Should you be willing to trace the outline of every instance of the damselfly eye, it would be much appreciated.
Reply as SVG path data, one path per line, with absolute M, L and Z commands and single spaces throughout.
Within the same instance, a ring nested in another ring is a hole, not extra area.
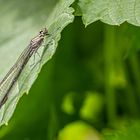
M 39 31 L 39 34 L 42 36 L 48 35 L 48 30 L 45 28 L 43 28 L 43 29 Z
M 44 32 L 42 31 L 41 29 L 39 32 L 40 34 Z

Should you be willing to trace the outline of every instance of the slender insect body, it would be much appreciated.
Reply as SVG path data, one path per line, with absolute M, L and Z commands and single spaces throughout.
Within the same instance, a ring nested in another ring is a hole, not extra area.
M 1 93 L 1 92 L 5 92 L 0 102 L 0 108 L 5 104 L 7 100 L 10 93 L 10 92 L 17 81 L 21 73 L 25 66 L 28 62 L 30 58 L 33 54 L 37 52 L 37 51 L 41 46 L 44 40 L 44 38 L 47 34 L 48 36 L 48 31 L 45 27 L 44 29 L 40 30 L 39 34 L 34 38 L 30 41 L 30 43 L 21 54 L 16 63 L 15 64 L 6 75 L 2 81 L 0 83 L 0 89 L 0 94 L 3 94 L 3 93 Z M 8 85 L 7 89 L 4 90 L 4 87 L 6 87 L 5 83 L 6 84 Z M 10 77 L 9 84 L 8 82 L 9 76 Z M 10 75 L 13 74 L 13 77 Z

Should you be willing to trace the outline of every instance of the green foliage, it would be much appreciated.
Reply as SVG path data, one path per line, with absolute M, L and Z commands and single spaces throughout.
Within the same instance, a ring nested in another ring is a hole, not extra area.
M 81 121 L 82 122 L 78 121 L 80 122 L 74 122 L 68 125 L 64 129 L 60 131 L 59 138 L 59 140 L 83 140 L 87 139 L 94 140 L 94 139 L 99 140 L 101 139 L 101 137 L 99 133 L 89 125 L 88 125 L 85 123 Z
M 140 134 L 139 130 L 140 128 L 140 122 L 138 121 L 133 121 L 130 123 L 131 122 L 127 123 L 127 124 L 126 128 L 120 132 L 113 132 L 109 134 L 110 133 L 108 132 L 105 133 L 109 133 L 107 134 L 105 136 L 105 140 L 133 140 L 131 139 L 139 140 Z
M 138 1 L 130 0 L 117 1 L 111 0 L 79 0 L 79 2 L 78 4 L 80 8 L 79 7 L 81 14 L 82 12 L 83 21 L 86 26 L 98 20 L 100 20 L 105 23 L 112 25 L 119 25 L 124 22 L 126 21 L 131 24 L 139 26 L 140 24 L 140 9 L 139 7 L 140 5 Z
M 101 140 L 101 136 L 105 129 L 109 130 L 110 135 L 104 135 L 105 139 L 117 140 L 134 139 L 138 139 L 140 134 L 139 131 L 139 119 L 140 115 L 139 110 L 140 93 L 139 54 L 139 36 L 140 32 L 138 27 L 132 26 L 135 25 L 139 26 L 139 2 L 132 0 L 115 1 L 103 0 L 51 0 L 33 0 L 29 1 L 7 0 L 8 1 L 0 0 L 0 15 L 1 19 L 0 26 L 0 78 L 2 79 L 17 59 L 22 51 L 27 46 L 31 39 L 42 27 L 46 26 L 51 35 L 45 38 L 44 47 L 40 47 L 39 53 L 41 57 L 35 56 L 35 66 L 31 70 L 31 66 L 34 62 L 33 56 L 19 78 L 17 83 L 10 95 L 7 102 L 0 111 L 0 125 L 2 125 L 0 135 L 0 140 L 35 140 L 74 139 L 85 140 L 88 138 Z M 135 121 L 125 127 L 124 123 L 132 119 L 135 120 L 137 117 L 138 121 Z M 30 92 L 29 96 L 22 96 L 22 94 Z M 112 25 L 121 25 L 119 26 L 111 26 L 103 24 L 105 23 Z M 11 103 L 11 98 L 15 99 Z M 53 57 L 50 62 L 45 64 Z M 5 127 L 3 124 L 9 124 Z M 16 97 L 12 98 L 15 93 Z M 100 21 L 93 23 L 98 20 Z M 129 23 L 124 23 L 126 21 Z M 56 52 L 57 45 L 58 47 Z
M 7 12 L 11 14 L 2 16 L 2 20 L 1 24 L 8 23 L 9 18 L 6 16 L 9 16 L 13 19 L 11 23 L 14 26 L 12 27 L 16 26 L 21 25 L 24 20 L 24 25 L 28 24 L 27 25 L 28 27 L 14 29 L 6 26 L 7 24 L 3 27 L 1 33 L 2 31 L 7 38 L 11 31 L 14 35 L 11 34 L 13 41 L 12 45 L 10 45 L 11 41 L 10 39 L 5 42 L 2 42 L 3 47 L 0 48 L 0 53 L 1 59 L 3 59 L 6 53 L 7 56 L 11 56 L 11 58 L 7 57 L 6 61 L 2 63 L 1 70 L 1 75 L 2 77 L 5 73 L 14 63 L 17 58 L 18 54 L 21 53 L 23 47 L 27 46 L 27 43 L 24 42 L 24 40 L 27 36 L 31 36 L 36 27 L 37 29 L 41 25 L 41 21 L 46 20 L 46 15 L 48 19 L 46 24 L 50 34 L 52 34 L 52 36 L 48 38 L 45 44 L 46 46 L 44 50 L 43 46 L 39 51 L 41 58 L 41 60 L 40 60 L 36 58 L 36 64 L 32 69 L 31 65 L 34 63 L 34 59 L 30 60 L 23 73 L 20 77 L 9 95 L 8 99 L 6 103 L 2 108 L 0 114 L 0 125 L 7 124 L 8 121 L 11 117 L 18 101 L 20 97 L 21 97 L 24 92 L 28 93 L 31 87 L 42 67 L 44 63 L 46 63 L 52 56 L 55 52 L 57 45 L 57 43 L 60 38 L 60 33 L 64 27 L 68 24 L 73 21 L 73 16 L 72 14 L 73 10 L 69 7 L 73 1 L 74 0 L 70 0 L 65 2 L 61 0 L 60 2 L 56 3 L 52 2 L 48 3 L 48 9 L 50 9 L 48 14 L 47 16 L 46 13 L 45 9 L 47 9 L 47 7 L 41 1 L 36 3 L 36 7 L 32 9 L 27 9 L 25 13 L 24 12 L 24 18 L 18 18 L 23 15 L 20 15 L 21 10 L 25 10 L 28 5 L 23 2 L 23 5 L 22 3 L 16 8 L 14 8 L 14 5 L 9 3 L 10 7 L 15 9 L 11 12 L 7 10 Z M 34 12 L 37 12 L 37 7 L 39 12 L 40 13 L 33 18 Z M 1 3 L 3 10 L 7 7 L 6 3 L 5 6 L 2 1 Z M 25 29 L 25 28 L 29 30 L 30 28 L 30 32 L 23 33 Z M 40 22 L 34 24 L 34 18 L 38 20 Z M 14 0 L 16 1 L 14 2 L 18 4 L 18 1 Z M 28 12 L 29 12 L 33 13 L 29 15 Z M 44 18 L 39 18 L 44 15 Z M 8 43 L 10 48 L 4 46 L 8 46 Z M 64 7 L 61 10 L 60 7 Z M 3 98 L 2 94 L 0 98 Z M 11 55 L 11 50 L 13 52 Z

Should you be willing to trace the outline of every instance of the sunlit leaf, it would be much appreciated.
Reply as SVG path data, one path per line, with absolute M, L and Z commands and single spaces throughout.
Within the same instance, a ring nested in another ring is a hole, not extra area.
M 83 21 L 85 25 L 86 26 L 98 20 L 100 20 L 105 23 L 112 25 L 119 25 L 124 22 L 126 21 L 133 25 L 140 26 L 140 2 L 137 0 L 101 0 L 79 0 L 79 4 L 78 4 L 80 8 L 80 11 L 82 14 Z
M 40 71 L 42 66 L 50 59 L 55 52 L 58 42 L 60 38 L 60 34 L 66 25 L 73 21 L 74 16 L 72 15 L 73 9 L 69 7 L 73 2 L 73 0 L 69 0 L 51 1 L 47 0 L 47 1 L 42 0 L 40 1 L 21 1 L 15 0 L 11 2 L 10 0 L 6 1 L 0 1 L 0 14 L 1 20 L 0 25 L 1 27 L 0 32 L 1 32 L 0 36 L 1 40 L 0 41 L 0 68 L 1 66 L 0 73 L 0 79 L 2 79 L 19 56 L 23 49 L 28 45 L 30 41 L 39 31 L 42 27 L 47 27 L 50 34 L 50 36 L 46 37 L 43 46 L 38 50 L 41 57 L 35 56 L 35 62 L 34 67 L 31 67 L 34 62 L 33 56 L 30 61 L 25 68 L 19 78 L 12 90 L 5 105 L 1 108 L 0 113 L 0 125 L 6 124 L 11 117 L 13 113 L 17 103 L 19 99 L 25 92 L 28 93 L 33 83 L 37 77 Z

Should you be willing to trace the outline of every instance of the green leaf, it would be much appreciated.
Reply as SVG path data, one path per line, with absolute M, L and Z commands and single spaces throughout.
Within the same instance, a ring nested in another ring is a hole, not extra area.
M 119 25 L 124 22 L 126 21 L 131 24 L 138 26 L 140 26 L 140 2 L 136 0 L 100 0 L 79 0 L 78 4 L 80 8 L 80 12 L 82 13 L 82 18 L 85 25 L 86 26 L 98 20 L 100 20 L 105 23 L 112 25 Z
M 47 1 L 43 0 L 37 1 L 32 0 L 30 1 L 17 1 L 19 0 L 9 1 L 11 0 L 6 1 L 2 0 L 0 3 L 0 15 L 1 19 L 0 26 L 0 39 L 1 37 L 0 44 L 0 79 L 2 79 L 15 62 L 23 50 L 28 45 L 30 41 L 38 32 L 42 27 L 46 27 L 51 35 L 45 38 L 44 47 L 39 48 L 38 52 L 40 56 L 35 55 L 35 61 L 33 56 L 32 56 L 13 88 L 10 92 L 7 102 L 4 104 L 0 110 L 0 125 L 7 124 L 13 113 L 20 98 L 24 93 L 28 93 L 30 89 L 37 77 L 40 71 L 42 66 L 53 56 L 57 47 L 60 36 L 61 31 L 63 30 L 65 26 L 72 22 L 74 18 L 73 14 L 73 10 L 70 6 L 74 0 L 66 0 L 68 1 L 63 0 L 57 1 L 53 0 L 51 1 L 47 0 Z M 0 101 L 3 98 L 1 97 Z

